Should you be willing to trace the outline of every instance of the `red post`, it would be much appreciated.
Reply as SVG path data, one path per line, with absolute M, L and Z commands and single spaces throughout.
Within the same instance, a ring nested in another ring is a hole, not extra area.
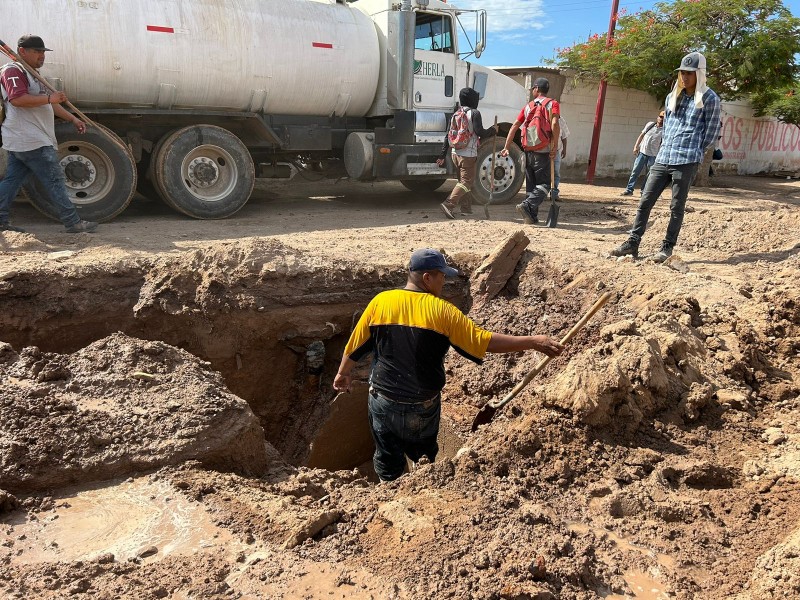
M 589 161 L 587 172 L 587 183 L 592 184 L 594 179 L 598 148 L 601 131 L 607 82 L 603 76 L 600 82 L 593 129 L 593 134 L 590 148 Z M 613 39 L 617 16 L 619 0 L 612 0 L 612 4 L 610 20 L 606 44 L 606 48 L 610 47 Z

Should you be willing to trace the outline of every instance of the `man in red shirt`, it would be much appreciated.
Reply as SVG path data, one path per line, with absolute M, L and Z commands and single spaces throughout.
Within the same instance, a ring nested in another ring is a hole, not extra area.
M 508 134 L 501 156 L 507 156 L 509 147 L 514 140 L 517 131 L 526 121 L 535 107 L 543 104 L 550 118 L 550 144 L 538 149 L 529 148 L 526 143 L 526 136 L 522 135 L 522 144 L 525 151 L 526 165 L 526 199 L 515 207 L 527 224 L 538 224 L 538 208 L 547 197 L 550 191 L 551 180 L 550 167 L 550 161 L 555 159 L 560 137 L 560 107 L 559 102 L 545 97 L 549 90 L 549 81 L 545 78 L 536 78 L 531 89 L 532 95 L 532 102 L 523 107 Z
M 91 232 L 97 227 L 97 223 L 81 220 L 67 193 L 64 174 L 56 152 L 57 142 L 54 129 L 54 115 L 73 124 L 79 133 L 86 133 L 86 124 L 59 105 L 68 99 L 63 92 L 52 93 L 27 73 L 23 66 L 17 63 L 9 63 L 0 68 L 0 92 L 6 113 L 2 126 L 3 148 L 8 151 L 8 165 L 5 177 L 0 183 L 0 231 L 24 231 L 9 224 L 10 207 L 20 188 L 31 174 L 39 180 L 46 194 L 57 210 L 58 214 L 68 233 Z M 46 48 L 41 36 L 25 35 L 18 40 L 18 56 L 33 70 L 39 70 L 44 63 Z

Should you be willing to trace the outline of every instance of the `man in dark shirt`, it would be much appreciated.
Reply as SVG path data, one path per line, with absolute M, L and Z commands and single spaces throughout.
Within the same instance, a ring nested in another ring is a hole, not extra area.
M 340 366 L 333 385 L 339 391 L 350 390 L 351 370 L 362 357 L 373 354 L 368 407 L 371 430 L 375 442 L 374 467 L 381 480 L 388 481 L 398 478 L 403 472 L 406 456 L 416 463 L 423 455 L 433 462 L 438 451 L 437 437 L 441 411 L 440 394 L 445 384 L 444 357 L 451 345 L 462 356 L 480 364 L 486 352 L 502 353 L 536 350 L 552 357 L 563 352 L 563 346 L 556 340 L 544 335 L 528 336 L 504 335 L 483 330 L 452 304 L 440 298 L 446 276 L 458 275 L 458 271 L 448 266 L 443 255 L 432 248 L 414 251 L 411 257 L 406 287 L 379 293 L 368 305 L 358 322 L 345 348 Z
M 453 219 L 456 215 L 456 209 L 460 208 L 461 215 L 472 215 L 472 193 L 477 167 L 477 152 L 480 141 L 496 134 L 494 127 L 484 130 L 481 112 L 477 109 L 480 97 L 478 92 L 471 88 L 463 88 L 459 94 L 460 110 L 463 110 L 467 117 L 471 134 L 469 142 L 464 148 L 452 148 L 452 159 L 459 175 L 459 179 L 448 198 L 440 207 L 447 218 Z M 450 148 L 449 136 L 445 136 L 442 152 L 437 162 L 438 166 L 443 166 L 447 152 Z

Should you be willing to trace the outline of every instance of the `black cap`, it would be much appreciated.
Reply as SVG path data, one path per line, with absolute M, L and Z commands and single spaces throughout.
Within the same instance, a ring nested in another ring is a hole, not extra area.
M 532 88 L 537 87 L 541 93 L 547 93 L 549 90 L 549 81 L 545 78 L 541 77 L 533 81 Z
M 51 49 L 45 47 L 45 45 L 41 37 L 30 34 L 26 34 L 19 38 L 17 45 L 18 48 L 32 49 L 34 50 L 51 51 Z
M 706 59 L 700 52 L 692 52 L 683 57 L 680 67 L 677 68 L 676 71 L 682 71 L 695 72 L 699 70 L 706 70 Z
M 427 248 L 414 251 L 411 256 L 409 267 L 409 271 L 430 271 L 437 270 L 442 272 L 447 276 L 454 276 L 459 274 L 458 270 L 448 266 L 442 253 L 433 249 Z

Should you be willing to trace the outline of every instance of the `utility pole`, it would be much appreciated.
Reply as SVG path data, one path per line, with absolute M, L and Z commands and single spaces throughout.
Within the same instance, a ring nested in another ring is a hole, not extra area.
M 602 122 L 607 83 L 604 75 L 600 82 L 596 107 L 594 124 L 587 171 L 587 183 L 592 184 L 594 179 Z M 607 50 L 612 44 L 617 17 L 619 0 L 612 0 L 612 7 L 606 43 Z

